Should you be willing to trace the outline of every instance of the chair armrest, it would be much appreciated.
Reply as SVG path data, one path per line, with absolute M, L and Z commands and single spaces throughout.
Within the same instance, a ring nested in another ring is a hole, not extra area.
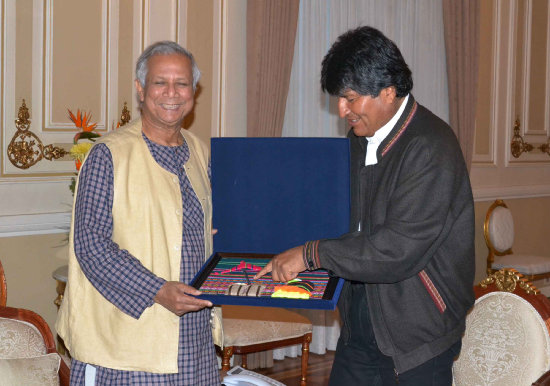
M 532 385 L 533 386 L 550 386 L 550 370 L 549 370 L 536 380 Z
M 60 386 L 69 386 L 70 384 L 70 370 L 65 362 L 63 358 L 61 358 L 60 367 L 58 372 L 59 376 Z

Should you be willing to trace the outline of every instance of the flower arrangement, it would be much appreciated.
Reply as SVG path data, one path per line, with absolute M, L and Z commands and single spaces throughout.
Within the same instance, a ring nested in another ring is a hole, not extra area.
M 80 129 L 73 138 L 73 145 L 70 150 L 70 154 L 75 162 L 75 166 L 78 173 L 83 162 L 95 139 L 101 136 L 98 132 L 94 131 L 97 126 L 97 123 L 90 123 L 91 117 L 91 113 L 82 113 L 78 108 L 76 115 L 68 108 L 69 117 L 76 127 Z M 69 188 L 74 196 L 74 192 L 76 184 L 76 180 L 73 176 Z M 82 140 L 87 140 L 92 142 L 78 142 Z

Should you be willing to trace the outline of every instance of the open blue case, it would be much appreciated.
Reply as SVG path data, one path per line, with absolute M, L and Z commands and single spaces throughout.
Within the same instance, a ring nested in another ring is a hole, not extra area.
M 212 138 L 211 143 L 212 193 L 213 207 L 213 227 L 219 231 L 214 237 L 214 253 L 190 284 L 203 291 L 202 286 L 214 272 L 218 263 L 226 258 L 264 259 L 310 240 L 338 237 L 348 231 L 350 206 L 349 177 L 349 140 L 342 138 Z M 204 293 L 200 296 L 217 304 L 243 305 L 321 309 L 335 309 L 343 283 L 342 279 L 336 278 L 323 271 L 327 279 L 327 293 L 320 299 L 289 299 L 285 298 L 233 296 L 216 293 Z

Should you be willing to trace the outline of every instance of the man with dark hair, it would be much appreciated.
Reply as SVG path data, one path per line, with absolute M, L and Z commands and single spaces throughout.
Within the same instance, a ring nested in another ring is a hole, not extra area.
M 275 281 L 288 281 L 302 271 L 323 268 L 346 280 L 339 302 L 339 308 L 343 323 L 330 380 L 331 385 L 452 385 L 452 362 L 460 350 L 466 314 L 473 303 L 474 253 L 474 208 L 467 169 L 456 137 L 448 125 L 416 101 L 410 93 L 413 84 L 410 71 L 397 46 L 379 31 L 370 27 L 359 27 L 340 36 L 323 59 L 321 81 L 323 90 L 337 96 L 340 116 L 346 118 L 351 128 L 349 134 L 351 153 L 351 203 L 350 232 L 337 239 L 315 240 L 277 255 L 257 277 L 271 271 Z

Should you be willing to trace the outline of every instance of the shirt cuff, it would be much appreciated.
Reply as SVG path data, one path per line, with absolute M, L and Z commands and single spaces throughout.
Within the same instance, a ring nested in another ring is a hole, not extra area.
M 305 268 L 309 271 L 315 270 L 321 268 L 319 258 L 318 249 L 319 239 L 314 241 L 309 241 L 304 244 L 303 256 Z
M 155 277 L 149 281 L 143 287 L 144 292 L 137 297 L 134 302 L 128 302 L 122 311 L 128 314 L 136 319 L 139 319 L 145 310 L 155 304 L 154 298 L 160 289 L 166 281 L 165 279 L 159 277 Z
M 151 290 L 152 296 L 149 301 L 147 307 L 148 307 L 152 306 L 155 302 L 154 299 L 161 288 L 166 282 L 166 280 L 162 278 L 158 278 L 155 283 L 154 286 L 152 286 Z

